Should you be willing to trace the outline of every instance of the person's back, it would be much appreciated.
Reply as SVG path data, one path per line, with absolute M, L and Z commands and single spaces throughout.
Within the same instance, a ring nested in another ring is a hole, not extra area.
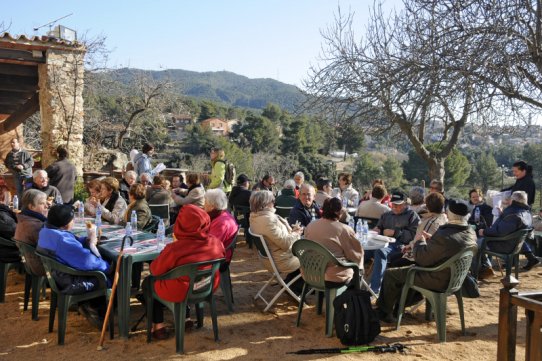
M 297 202 L 297 198 L 295 197 L 295 193 L 293 189 L 282 189 L 281 193 L 280 195 L 276 197 L 275 204 L 276 207 L 280 207 L 293 208 Z
M 250 206 L 249 202 L 250 196 L 252 192 L 244 187 L 238 185 L 233 187 L 229 197 L 229 201 L 230 203 L 233 207 L 238 206 L 248 207 Z
M 147 193 L 146 197 L 148 205 L 155 205 L 170 204 L 170 206 L 173 202 L 172 200 L 169 192 L 163 188 L 159 186 L 160 187 L 154 187 L 154 186 L 147 189 Z
M 356 212 L 356 216 L 364 218 L 369 218 L 378 219 L 385 213 L 390 211 L 391 209 L 385 205 L 381 203 L 379 199 L 374 199 L 376 198 L 371 197 L 371 199 L 361 202 Z
M 3 204 L 0 204 L 0 237 L 10 240 L 14 235 L 16 230 L 17 222 L 16 216 L 9 208 L 9 207 Z M 18 248 L 15 246 L 0 245 L 0 261 L 6 263 L 19 262 L 21 259 L 19 255 Z
M 63 147 L 58 147 L 57 151 L 59 159 L 46 168 L 49 179 L 49 184 L 57 188 L 61 194 L 64 203 L 73 203 L 75 182 L 77 177 L 75 166 L 67 159 L 68 153 Z

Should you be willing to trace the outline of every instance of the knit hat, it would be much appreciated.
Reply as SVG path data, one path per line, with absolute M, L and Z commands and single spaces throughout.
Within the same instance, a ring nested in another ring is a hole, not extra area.
M 72 206 L 60 204 L 56 204 L 49 209 L 47 220 L 48 224 L 53 226 L 59 228 L 63 227 L 70 223 L 74 217 L 74 212 Z
M 448 203 L 448 209 L 453 213 L 459 216 L 465 216 L 470 213 L 469 212 L 468 206 L 464 203 L 458 200 L 452 199 L 450 199 Z

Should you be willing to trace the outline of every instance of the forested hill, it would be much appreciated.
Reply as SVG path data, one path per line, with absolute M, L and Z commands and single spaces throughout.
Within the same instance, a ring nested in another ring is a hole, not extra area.
M 228 71 L 210 72 L 196 72 L 177 69 L 160 71 L 151 71 L 128 68 L 113 70 L 115 78 L 126 84 L 136 76 L 142 72 L 158 81 L 167 79 L 172 82 L 175 90 L 184 95 L 192 97 L 222 102 L 236 106 L 248 108 L 262 109 L 269 103 L 273 103 L 288 111 L 294 111 L 297 105 L 303 101 L 304 97 L 300 89 L 295 86 L 287 84 L 271 79 L 251 79 Z

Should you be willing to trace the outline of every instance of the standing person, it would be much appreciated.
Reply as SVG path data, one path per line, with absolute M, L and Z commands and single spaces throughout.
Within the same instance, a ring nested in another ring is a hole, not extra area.
M 253 186 L 252 191 L 265 190 L 267 190 L 273 192 L 273 186 L 275 185 L 275 181 L 274 177 L 268 174 L 266 174 L 262 179 L 262 180 Z
M 57 160 L 45 169 L 49 177 L 49 183 L 57 188 L 60 192 L 64 203 L 68 204 L 72 204 L 74 200 L 74 187 L 77 176 L 75 166 L 69 161 L 68 156 L 69 154 L 67 150 L 64 146 L 58 146 L 57 151 Z
M 154 154 L 154 147 L 152 144 L 146 143 L 142 147 L 142 152 L 137 154 L 134 159 L 134 169 L 139 176 L 144 173 L 149 173 L 152 177 L 154 174 L 150 160 Z
M 34 164 L 33 158 L 29 152 L 21 148 L 20 144 L 17 138 L 13 138 L 11 141 L 12 150 L 8 153 L 5 159 L 5 166 L 12 172 L 14 179 L 18 198 L 21 199 L 24 188 L 24 185 L 28 179 L 32 177 L 32 167 Z
M 532 207 L 535 199 L 536 187 L 533 178 L 533 168 L 524 161 L 518 161 L 513 164 L 512 170 L 515 178 L 517 179 L 513 186 L 506 188 L 500 191 L 511 191 L 511 193 L 518 191 L 522 191 L 526 192 L 528 200 L 528 205 Z
M 225 154 L 223 149 L 219 148 L 212 148 L 210 155 L 212 170 L 210 178 L 212 179 L 208 187 L 210 189 L 214 189 L 219 188 L 223 190 L 227 194 L 231 192 L 232 185 L 227 183 L 225 179 L 226 173 L 226 167 Z
M 12 199 L 11 194 L 7 185 L 5 182 L 5 177 L 0 175 L 0 204 L 3 204 L 9 206 L 11 202 Z

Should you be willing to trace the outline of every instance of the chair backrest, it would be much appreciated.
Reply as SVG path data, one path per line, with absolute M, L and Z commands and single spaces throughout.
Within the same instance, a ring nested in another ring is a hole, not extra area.
M 150 223 L 142 230 L 146 232 L 156 233 L 158 228 L 158 225 L 160 221 L 160 217 L 153 215 L 152 214 L 152 219 Z
M 170 215 L 169 210 L 169 204 L 149 204 L 149 207 L 152 215 L 160 218 L 169 223 L 169 219 Z
M 177 267 L 160 276 L 152 276 L 152 280 L 167 280 L 176 279 L 183 276 L 189 278 L 189 288 L 186 296 L 186 300 L 191 303 L 198 303 L 203 301 L 213 292 L 214 279 L 219 268 L 224 259 L 224 258 L 187 264 Z
M 30 244 L 14 239 L 13 239 L 19 250 L 21 256 L 25 261 L 23 262 L 24 266 L 26 272 L 30 275 L 36 276 L 29 265 L 26 260 L 27 255 L 36 255 L 36 247 Z
M 8 246 L 12 247 L 16 246 L 16 245 L 15 241 L 6 238 L 0 237 L 0 245 L 4 246 Z
M 461 252 L 460 252 L 452 257 L 443 264 L 441 265 L 442 269 L 450 268 L 450 281 L 445 293 L 450 294 L 454 293 L 461 289 L 464 280 L 470 269 L 474 253 L 472 249 L 467 249 Z
M 316 242 L 306 239 L 298 239 L 292 246 L 292 252 L 299 259 L 304 281 L 313 288 L 320 289 L 325 289 L 325 272 L 328 266 L 328 265 L 339 264 L 338 260 L 323 246 Z
M 524 242 L 534 229 L 528 228 L 526 229 L 521 229 L 510 234 L 504 236 L 496 237 L 485 237 L 485 242 L 500 242 L 507 242 L 512 243 L 512 241 L 515 245 L 513 251 L 509 254 L 516 254 L 520 252 Z
M 231 250 L 233 251 L 236 247 L 237 242 L 239 235 L 239 231 L 241 227 L 239 226 L 237 231 L 233 237 L 233 239 L 231 243 L 225 248 L 226 252 L 227 250 Z
M 293 207 L 287 207 L 275 206 L 276 210 L 276 214 L 284 218 L 287 218 L 289 215 Z

